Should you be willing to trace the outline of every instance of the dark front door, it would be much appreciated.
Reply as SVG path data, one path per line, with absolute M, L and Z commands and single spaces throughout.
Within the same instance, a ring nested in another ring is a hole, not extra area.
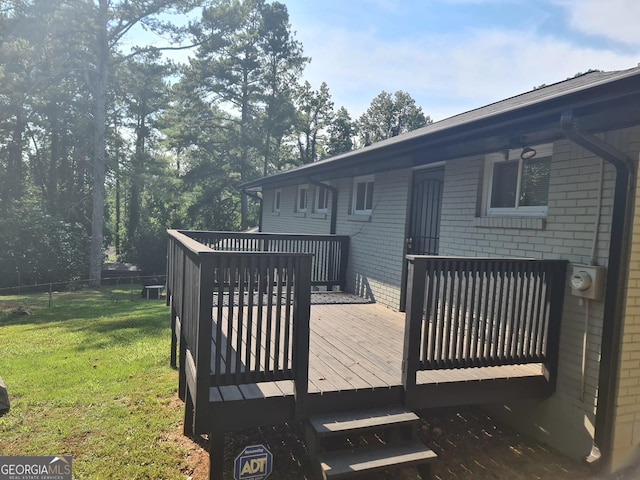
M 439 234 L 444 174 L 444 167 L 435 169 L 421 170 L 414 172 L 412 194 L 411 212 L 409 221 L 407 245 L 407 253 L 417 255 L 437 255 L 439 251 Z
M 439 251 L 439 236 L 443 186 L 444 180 L 444 167 L 415 171 L 413 177 L 411 202 L 407 228 L 406 253 L 410 255 L 437 255 Z M 402 286 L 400 310 L 405 312 L 407 279 L 407 263 L 405 259 L 403 266 Z

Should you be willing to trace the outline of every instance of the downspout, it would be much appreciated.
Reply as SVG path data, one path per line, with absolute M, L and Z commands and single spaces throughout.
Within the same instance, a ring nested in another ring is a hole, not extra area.
M 609 251 L 608 272 L 605 293 L 600 366 L 598 384 L 598 398 L 596 410 L 594 447 L 586 460 L 591 463 L 604 459 L 609 459 L 612 452 L 616 393 L 619 367 L 627 274 L 624 267 L 629 261 L 630 238 L 630 221 L 626 221 L 630 215 L 634 200 L 635 167 L 631 159 L 623 152 L 590 133 L 581 130 L 579 119 L 574 118 L 572 110 L 562 114 L 560 122 L 562 130 L 567 138 L 616 167 L 616 174 Z
M 255 192 L 251 192 L 245 189 L 243 189 L 241 194 L 251 197 L 255 199 L 259 202 L 259 218 L 258 231 L 262 233 L 263 215 L 263 200 L 262 196 L 260 196 Z
M 309 176 L 308 180 L 311 184 L 325 188 L 331 192 L 332 196 L 330 220 L 330 234 L 335 236 L 337 227 L 337 195 L 338 191 L 337 187 L 332 186 L 315 180 L 310 177 Z

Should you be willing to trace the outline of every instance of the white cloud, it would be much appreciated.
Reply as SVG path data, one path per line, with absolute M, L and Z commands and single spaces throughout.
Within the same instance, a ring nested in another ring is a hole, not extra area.
M 573 29 L 587 34 L 600 36 L 608 39 L 625 43 L 631 46 L 640 46 L 640 29 L 638 25 L 640 18 L 640 2 L 635 0 L 553 0 L 554 4 L 566 7 L 569 17 L 569 24 Z
M 527 91 L 540 84 L 551 84 L 592 68 L 610 70 L 630 68 L 637 63 L 636 57 L 603 49 L 574 45 L 567 41 L 533 32 L 494 30 L 476 30 L 463 34 L 431 35 L 409 40 L 393 41 L 378 38 L 373 33 L 322 27 L 307 32 L 303 41 L 306 51 L 314 57 L 311 65 L 307 67 L 305 77 L 317 88 L 321 81 L 326 81 L 337 106 L 345 105 L 354 117 L 359 116 L 368 106 L 373 97 L 383 90 L 389 91 L 404 90 L 412 95 L 425 112 L 437 120 Z

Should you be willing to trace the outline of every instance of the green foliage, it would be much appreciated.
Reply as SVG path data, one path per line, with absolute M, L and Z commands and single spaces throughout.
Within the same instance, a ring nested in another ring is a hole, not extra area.
M 238 186 L 247 181 L 353 149 L 354 124 L 345 108 L 335 111 L 326 82 L 315 91 L 308 82 L 301 83 L 302 71 L 309 61 L 291 26 L 286 5 L 279 1 L 255 0 L 13 0 L 0 7 L 0 141 L 0 286 L 87 278 L 89 272 L 94 285 L 105 247 L 114 247 L 118 256 L 153 272 L 163 271 L 165 228 L 236 230 L 258 225 L 258 202 L 241 196 Z M 372 104 L 367 122 L 361 117 L 360 131 L 405 132 L 428 121 L 407 93 L 397 92 L 394 98 L 384 92 Z M 192 42 L 194 52 L 187 65 L 174 66 L 164 60 L 157 46 L 139 46 L 124 52 L 128 33 L 139 24 L 171 41 Z M 179 27 L 171 14 L 188 12 L 199 6 L 201 17 Z
M 365 145 L 379 141 L 420 128 L 432 122 L 430 117 L 424 115 L 421 108 L 416 106 L 415 101 L 408 93 L 399 90 L 393 95 L 384 91 L 373 99 L 370 106 L 358 121 L 358 127 L 361 143 Z
M 64 281 L 85 278 L 87 269 L 88 236 L 85 229 L 77 223 L 68 223 L 59 217 L 47 214 L 40 208 L 27 203 L 10 211 L 0 218 L 0 287 L 6 287 Z
M 324 81 L 318 90 L 313 90 L 309 82 L 305 82 L 297 91 L 296 103 L 298 107 L 297 136 L 297 140 L 300 162 L 304 164 L 311 163 L 326 155 L 322 154 L 324 145 L 325 129 L 330 125 L 333 118 L 333 102 L 327 85 Z
M 329 134 L 329 138 L 326 149 L 329 156 L 332 156 L 351 151 L 354 147 L 353 138 L 355 131 L 355 126 L 348 112 L 345 107 L 341 107 L 335 115 L 331 123 L 328 128 Z
M 167 239 L 166 227 L 157 224 L 146 222 L 139 224 L 133 237 L 127 239 L 121 258 L 122 261 L 134 263 L 142 268 L 144 276 L 155 275 L 164 275 L 166 271 Z

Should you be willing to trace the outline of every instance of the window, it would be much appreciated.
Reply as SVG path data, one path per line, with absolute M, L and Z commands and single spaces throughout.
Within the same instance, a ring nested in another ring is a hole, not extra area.
M 326 213 L 328 209 L 328 205 L 329 191 L 326 187 L 320 186 L 316 186 L 316 212 L 321 213 Z
M 353 214 L 370 214 L 373 209 L 373 195 L 374 183 L 373 176 L 368 176 L 366 177 L 357 177 L 354 179 L 353 200 Z
M 308 196 L 308 186 L 304 185 L 298 187 L 298 192 L 296 206 L 296 211 L 302 213 L 306 212 L 307 208 Z
M 520 158 L 521 149 L 509 151 L 507 159 L 501 154 L 490 155 L 487 159 L 488 165 L 487 213 L 491 215 L 546 215 L 547 210 L 551 157 L 552 145 L 536 146 L 537 155 L 533 158 L 524 160 Z
M 274 193 L 273 203 L 273 207 L 272 211 L 275 212 L 280 212 L 281 192 L 281 190 L 276 190 Z

